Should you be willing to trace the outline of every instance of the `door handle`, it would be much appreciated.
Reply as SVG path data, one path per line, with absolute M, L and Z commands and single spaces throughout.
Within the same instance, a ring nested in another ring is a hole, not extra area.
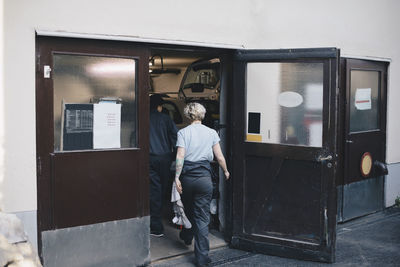
M 319 156 L 317 160 L 319 162 L 329 161 L 333 159 L 332 155 L 328 155 L 328 156 L 323 157 L 325 156 Z
M 354 142 L 351 140 L 346 140 L 346 143 L 350 143 L 350 144 Z
M 387 175 L 388 173 L 388 169 L 386 164 L 381 162 L 377 160 L 375 160 L 374 163 L 374 165 L 376 168 L 377 169 L 384 175 Z

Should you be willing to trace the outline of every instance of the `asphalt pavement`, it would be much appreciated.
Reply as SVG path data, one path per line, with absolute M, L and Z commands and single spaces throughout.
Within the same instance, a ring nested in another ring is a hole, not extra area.
M 400 266 L 400 208 L 390 208 L 383 211 L 366 216 L 338 225 L 337 230 L 336 255 L 336 260 L 333 264 L 304 261 L 259 254 L 223 247 L 210 251 L 210 256 L 212 260 L 211 266 L 316 266 L 377 266 L 381 267 L 392 266 Z M 156 267 L 166 267 L 170 266 L 179 267 L 190 267 L 194 266 L 194 257 L 192 253 L 190 254 L 156 262 L 150 265 Z

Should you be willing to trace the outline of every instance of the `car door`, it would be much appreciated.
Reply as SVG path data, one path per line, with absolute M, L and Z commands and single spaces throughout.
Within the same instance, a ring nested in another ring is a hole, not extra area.
M 336 214 L 336 198 L 335 183 L 337 154 L 337 122 L 338 66 L 339 50 L 334 48 L 314 49 L 246 50 L 237 51 L 234 57 L 233 70 L 232 135 L 232 142 L 233 224 L 231 245 L 236 248 L 287 257 L 328 262 L 333 262 L 335 258 Z

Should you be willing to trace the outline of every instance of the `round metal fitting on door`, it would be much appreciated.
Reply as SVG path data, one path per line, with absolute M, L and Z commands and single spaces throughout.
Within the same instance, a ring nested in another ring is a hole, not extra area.
M 370 153 L 368 152 L 366 152 L 362 155 L 361 160 L 360 167 L 361 173 L 363 177 L 368 177 L 371 172 L 372 168 L 372 157 Z

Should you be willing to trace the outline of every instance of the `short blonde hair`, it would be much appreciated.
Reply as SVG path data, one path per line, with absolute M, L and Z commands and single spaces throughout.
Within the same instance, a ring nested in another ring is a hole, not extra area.
M 203 120 L 205 116 L 206 110 L 204 106 L 200 104 L 195 102 L 190 102 L 192 103 L 187 104 L 185 108 L 184 109 L 184 115 L 189 119 L 193 121 L 195 120 L 199 120 L 201 121 Z

